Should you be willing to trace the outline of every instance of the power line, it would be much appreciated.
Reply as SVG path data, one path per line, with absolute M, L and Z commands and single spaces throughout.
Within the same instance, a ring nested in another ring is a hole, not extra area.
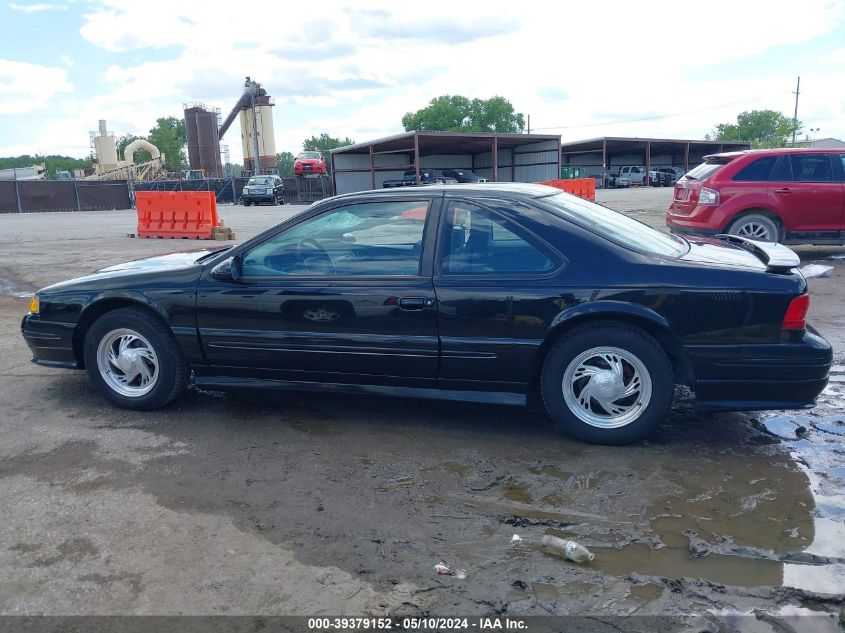
M 659 120 L 717 110 L 729 107 L 733 107 L 740 106 L 747 103 L 746 101 L 724 104 L 708 108 L 670 114 L 634 118 L 611 121 L 598 122 L 560 126 L 542 127 L 535 127 L 534 130 L 554 130 L 578 128 L 591 127 L 595 127 L 625 123 Z
M 798 102 L 800 91 L 800 76 L 798 76 L 796 90 L 792 93 L 795 94 L 795 106 L 793 122 L 792 146 L 795 147 L 797 127 L 797 122 Z

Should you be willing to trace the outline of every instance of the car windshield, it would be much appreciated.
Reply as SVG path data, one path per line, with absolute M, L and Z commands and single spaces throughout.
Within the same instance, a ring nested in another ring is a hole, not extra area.
M 686 242 L 674 236 L 661 232 L 616 211 L 589 201 L 567 194 L 558 194 L 538 199 L 554 211 L 568 220 L 614 242 L 634 250 L 656 255 L 675 257 L 687 252 Z
M 321 154 L 320 153 L 316 151 L 311 151 L 313 152 L 304 152 L 299 156 L 300 158 L 311 159 L 317 159 L 321 158 Z
M 272 179 L 268 177 L 263 177 L 259 178 L 257 177 L 253 177 L 248 181 L 248 185 L 272 185 Z
M 713 162 L 709 161 L 699 165 L 688 172 L 685 176 L 685 179 L 702 181 L 707 179 L 713 175 L 724 166 L 725 162 Z

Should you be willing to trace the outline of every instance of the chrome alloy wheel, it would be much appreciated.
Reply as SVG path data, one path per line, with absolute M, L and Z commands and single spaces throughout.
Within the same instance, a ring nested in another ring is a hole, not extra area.
M 629 351 L 614 347 L 595 347 L 581 353 L 570 362 L 563 375 L 562 388 L 565 403 L 572 413 L 582 421 L 594 427 L 606 429 L 620 428 L 637 420 L 650 402 L 652 390 L 651 376 L 642 361 Z
M 159 365 L 157 356 L 151 344 L 141 334 L 129 329 L 117 329 L 109 332 L 100 340 L 97 350 L 97 365 L 101 376 L 110 389 L 121 395 L 128 397 L 139 397 L 148 393 L 155 387 L 159 374 Z
M 770 242 L 777 241 L 777 236 L 773 234 L 771 227 L 764 223 L 752 219 L 737 225 L 733 233 L 738 236 L 759 241 Z

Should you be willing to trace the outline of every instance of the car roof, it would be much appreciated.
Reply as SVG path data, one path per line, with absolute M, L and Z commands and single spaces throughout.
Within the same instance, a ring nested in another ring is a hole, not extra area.
M 411 191 L 407 191 L 408 188 L 402 188 L 398 191 L 394 189 L 383 189 L 342 194 L 335 196 L 335 199 L 358 197 L 375 198 L 388 196 L 404 195 L 415 193 L 429 195 L 436 193 L 485 196 L 507 194 L 521 197 L 536 198 L 562 193 L 562 190 L 545 185 L 528 183 L 470 183 L 458 185 L 430 185 Z
M 827 153 L 836 152 L 836 150 L 820 148 L 775 148 L 771 149 L 757 149 L 743 150 L 705 155 L 703 160 L 716 159 L 728 159 L 732 160 L 739 157 L 748 155 L 759 156 L 776 156 L 794 154 L 804 154 Z

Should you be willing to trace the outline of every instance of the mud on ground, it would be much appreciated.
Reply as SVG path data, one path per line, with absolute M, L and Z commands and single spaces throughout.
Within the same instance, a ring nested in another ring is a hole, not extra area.
M 836 344 L 838 365 L 817 409 L 802 413 L 696 416 L 681 391 L 662 429 L 645 444 L 620 448 L 584 445 L 558 434 L 541 413 L 502 407 L 295 393 L 209 392 L 193 389 L 167 409 L 153 413 L 126 412 L 106 405 L 81 373 L 32 366 L 18 329 L 27 290 L 92 268 L 126 258 L 126 253 L 173 251 L 173 243 L 131 241 L 116 233 L 100 240 L 49 238 L 6 241 L 0 261 L 6 296 L 0 299 L 0 501 L 0 614 L 507 614 L 626 614 L 827 613 L 839 618 L 845 584 L 845 348 L 843 344 L 841 259 L 831 277 L 812 280 L 814 324 Z M 575 539 L 597 554 L 593 564 L 577 565 L 546 553 L 538 544 L 546 532 Z M 466 579 L 434 573 L 434 563 L 467 570 Z M 809 256 L 827 262 L 828 252 L 810 248 Z M 759 630 L 779 630 L 761 619 Z

